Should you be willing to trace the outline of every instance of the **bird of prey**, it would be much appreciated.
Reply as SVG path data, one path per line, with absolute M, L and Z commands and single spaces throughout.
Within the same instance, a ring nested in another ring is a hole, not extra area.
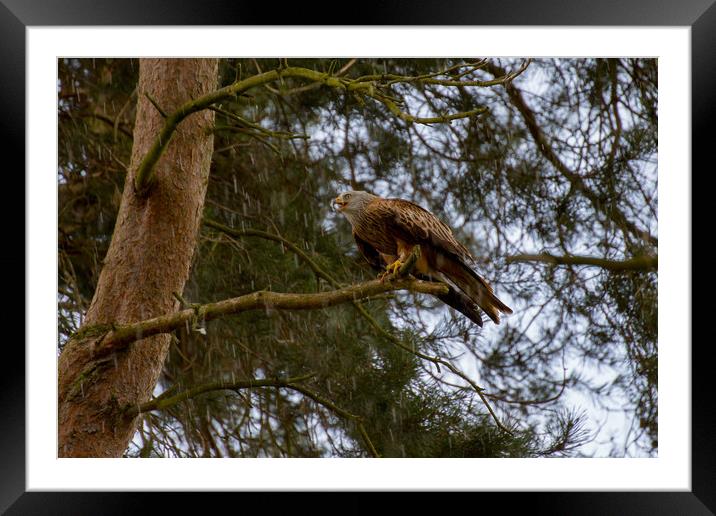
M 458 310 L 480 326 L 484 323 L 477 307 L 484 311 L 495 324 L 499 324 L 501 313 L 509 314 L 513 311 L 496 297 L 491 286 L 471 268 L 474 259 L 466 248 L 456 240 L 450 228 L 431 213 L 418 205 L 406 200 L 394 198 L 383 198 L 364 191 L 346 191 L 332 201 L 336 209 L 346 217 L 351 224 L 353 236 L 361 253 L 374 268 L 395 273 L 411 253 L 415 245 L 420 245 L 420 256 L 415 265 L 413 274 L 422 279 L 433 279 L 448 283 L 449 293 L 437 297 L 450 306 Z

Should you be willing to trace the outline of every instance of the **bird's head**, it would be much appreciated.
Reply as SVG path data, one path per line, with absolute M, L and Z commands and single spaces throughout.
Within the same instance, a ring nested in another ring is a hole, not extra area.
M 337 211 L 342 213 L 347 216 L 355 215 L 357 213 L 362 210 L 363 206 L 376 198 L 376 196 L 364 191 L 355 191 L 351 190 L 342 193 L 333 200 L 333 205 Z

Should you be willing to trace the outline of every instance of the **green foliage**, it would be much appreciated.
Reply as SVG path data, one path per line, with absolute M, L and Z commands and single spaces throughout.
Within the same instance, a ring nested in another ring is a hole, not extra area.
M 535 144 L 523 114 L 503 86 L 458 88 L 412 81 L 385 87 L 409 114 L 432 116 L 489 107 L 488 114 L 430 126 L 403 122 L 377 101 L 298 80 L 286 80 L 252 90 L 217 107 L 214 154 L 203 216 L 234 228 L 263 230 L 296 245 L 339 284 L 355 283 L 375 277 L 355 249 L 347 222 L 331 211 L 330 200 L 348 186 L 415 200 L 448 222 L 477 258 L 477 268 L 516 311 L 498 327 L 489 324 L 481 331 L 433 300 L 401 293 L 362 303 L 382 329 L 417 351 L 451 360 L 483 387 L 514 436 L 498 430 L 476 393 L 457 377 L 399 348 L 349 304 L 314 311 L 245 313 L 207 323 L 206 334 L 188 328 L 176 333 L 158 392 L 223 379 L 290 377 L 316 373 L 305 386 L 359 419 L 347 418 L 292 389 L 274 388 L 211 392 L 147 416 L 127 454 L 131 456 L 366 456 L 370 450 L 357 424 L 360 420 L 377 451 L 383 456 L 478 457 L 573 456 L 591 452 L 584 445 L 599 424 L 600 408 L 626 398 L 625 419 L 637 418 L 629 454 L 655 454 L 657 433 L 656 353 L 657 272 L 616 273 L 597 268 L 526 263 L 505 264 L 504 257 L 525 252 L 599 256 L 614 260 L 657 254 L 655 243 L 632 229 L 656 235 L 656 60 L 641 59 L 597 60 L 536 60 L 514 81 L 556 157 L 584 182 L 580 189 Z M 129 160 L 138 65 L 133 60 L 60 60 L 59 253 L 60 343 L 75 330 L 90 301 L 112 231 Z M 190 303 L 212 302 L 262 289 L 284 292 L 317 292 L 335 288 L 284 244 L 254 236 L 234 237 L 205 226 L 200 232 L 192 272 L 183 295 Z M 290 60 L 290 64 L 353 78 L 376 74 L 422 76 L 451 68 L 442 78 L 461 79 L 454 59 Z M 221 85 L 279 66 L 276 59 L 221 60 Z M 522 62 L 489 60 L 463 79 L 492 79 L 497 65 L 514 71 Z M 578 413 L 573 405 L 592 403 L 587 411 Z
M 60 317 L 60 334 L 67 336 L 79 328 L 78 319 L 88 308 L 109 243 L 120 201 L 126 170 L 124 165 L 129 163 L 134 106 L 132 95 L 137 79 L 137 63 L 132 60 L 61 59 L 59 64 L 58 113 L 58 247 L 59 272 L 58 279 L 58 297 L 61 307 L 67 310 L 66 317 Z M 78 316 L 70 316 L 67 312 L 74 312 Z

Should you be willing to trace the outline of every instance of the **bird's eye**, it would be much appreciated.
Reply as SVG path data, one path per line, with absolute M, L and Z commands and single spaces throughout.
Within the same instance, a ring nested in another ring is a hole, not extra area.
M 344 199 L 344 200 L 348 200 L 351 196 L 352 195 L 347 193 L 343 195 Z

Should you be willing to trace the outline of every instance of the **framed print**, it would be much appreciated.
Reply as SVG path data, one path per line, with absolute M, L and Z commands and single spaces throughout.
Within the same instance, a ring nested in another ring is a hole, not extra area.
M 264 6 L 212 5 L 67 4 L 6 2 L 0 9 L 2 29 L 3 139 L 9 150 L 25 145 L 26 232 L 23 265 L 8 258 L 8 270 L 24 269 L 26 290 L 25 352 L 9 358 L 3 400 L 6 422 L 1 506 L 18 515 L 56 506 L 131 511 L 138 501 L 116 491 L 436 491 L 495 497 L 512 490 L 534 511 L 566 514 L 623 512 L 710 514 L 714 510 L 712 416 L 704 346 L 691 336 L 692 311 L 706 307 L 692 298 L 692 221 L 709 219 L 695 216 L 691 171 L 712 136 L 715 7 L 706 2 L 670 7 L 623 2 L 608 9 L 587 4 L 473 4 L 403 6 L 390 2 L 358 12 L 351 27 L 311 18 L 292 6 L 273 14 Z

